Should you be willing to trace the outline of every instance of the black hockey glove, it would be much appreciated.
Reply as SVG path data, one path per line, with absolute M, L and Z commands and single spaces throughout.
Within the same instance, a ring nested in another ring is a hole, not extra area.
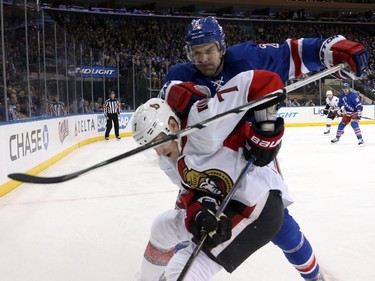
M 327 115 L 328 113 L 328 109 L 324 109 L 323 112 L 324 115 Z
M 327 118 L 329 118 L 333 120 L 335 117 L 335 112 L 333 111 L 329 111 L 327 115 Z
M 231 238 L 231 220 L 223 214 L 217 219 L 214 213 L 218 206 L 216 200 L 212 198 L 208 197 L 202 197 L 197 201 L 187 208 L 185 222 L 185 224 L 189 232 L 193 233 L 193 241 L 198 242 L 204 234 L 209 234 L 205 240 L 204 245 L 209 248 L 213 248 L 226 241 Z
M 279 117 L 275 122 L 267 121 L 267 123 L 274 123 L 274 131 L 264 131 L 260 128 L 262 123 L 253 122 L 251 126 L 249 138 L 246 141 L 243 152 L 247 161 L 251 158 L 256 159 L 253 163 L 254 165 L 262 167 L 267 165 L 274 160 L 278 153 L 281 146 L 282 137 L 284 132 L 284 119 Z

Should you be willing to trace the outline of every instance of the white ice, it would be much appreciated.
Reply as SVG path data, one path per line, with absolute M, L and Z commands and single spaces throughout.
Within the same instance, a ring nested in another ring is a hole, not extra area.
M 0 281 L 123 281 L 134 280 L 148 239 L 149 228 L 154 217 L 165 210 L 173 208 L 176 189 L 158 168 L 154 151 L 148 151 L 88 173 L 65 183 L 53 185 L 37 185 L 25 184 L 0 199 Z M 374 261 L 375 257 L 375 171 L 373 167 L 375 151 L 375 125 L 361 125 L 366 146 L 358 147 L 352 128 L 348 126 L 345 133 L 338 144 L 331 144 L 330 140 L 335 135 L 323 136 L 324 127 L 287 128 L 279 158 L 285 179 L 296 202 L 289 209 L 312 244 L 320 264 L 337 281 L 375 281 Z M 237 270 L 232 274 L 221 272 L 212 280 L 261 281 L 296 281 L 302 279 L 284 257 L 279 249 L 272 244 L 268 244 L 252 256 Z M 50 176 L 64 174 L 96 163 L 134 148 L 135 144 L 130 137 L 120 141 L 98 142 L 79 149 L 45 171 L 41 175 Z

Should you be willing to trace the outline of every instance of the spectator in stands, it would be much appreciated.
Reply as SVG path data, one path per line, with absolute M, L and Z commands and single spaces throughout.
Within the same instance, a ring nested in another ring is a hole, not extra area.
M 94 104 L 94 112 L 103 112 L 103 98 L 99 97 Z
M 63 102 L 61 102 L 58 96 L 55 96 L 50 104 L 50 109 L 49 107 L 50 115 L 53 116 L 61 116 L 65 114 L 65 106 Z
M 27 96 L 25 91 L 24 90 L 20 90 L 18 94 L 18 101 L 21 107 L 21 113 L 28 117 L 29 113 L 29 108 L 28 110 L 29 101 L 28 96 Z
M 161 68 L 158 74 L 159 82 L 160 80 L 162 84 L 165 79 L 166 75 L 164 68 Z
M 5 61 L 5 65 L 7 77 L 8 82 L 9 80 L 11 81 L 15 79 L 16 77 L 16 69 L 13 62 L 11 58 L 9 58 L 9 59 Z
M 77 111 L 75 112 L 79 114 L 83 113 L 83 109 L 84 99 L 82 96 L 78 98 L 78 100 L 72 102 L 76 104 L 73 105 L 75 106 Z
M 9 120 L 17 120 L 17 118 L 15 114 L 16 110 L 16 105 L 18 104 L 17 97 L 17 96 L 15 92 L 16 91 L 9 87 L 8 88 L 8 95 L 9 99 L 8 104 L 8 116 Z
M 287 98 L 285 100 L 285 106 L 290 107 L 292 106 L 292 102 L 291 99 Z
M 152 67 L 151 72 L 151 87 L 154 89 L 160 89 L 161 85 L 161 82 L 157 73 L 154 67 Z
M 6 111 L 4 106 L 1 102 L 0 105 L 0 122 L 2 121 L 6 121 Z
M 162 82 L 168 69 L 176 63 L 187 59 L 183 50 L 185 43 L 183 39 L 186 24 L 190 19 L 174 17 L 144 17 L 121 16 L 109 14 L 96 14 L 73 12 L 48 11 L 49 15 L 63 28 L 67 31 L 68 38 L 67 49 L 69 61 L 72 66 L 70 73 L 73 78 L 74 70 L 71 58 L 76 55 L 77 62 L 80 62 L 78 46 L 82 46 L 82 56 L 85 63 L 90 64 L 90 48 L 93 48 L 93 65 L 117 66 L 116 55 L 119 54 L 120 72 L 123 77 L 134 67 L 137 74 L 143 73 L 135 83 L 150 83 L 150 73 L 152 78 L 151 83 L 152 88 L 158 88 Z M 319 37 L 328 37 L 333 34 L 342 34 L 348 39 L 358 41 L 364 44 L 370 53 L 370 60 L 364 79 L 354 83 L 362 83 L 363 87 L 357 86 L 365 96 L 374 99 L 375 95 L 375 30 L 369 25 L 303 22 L 241 21 L 235 22 L 223 19 L 222 24 L 227 33 L 226 42 L 230 46 L 250 39 L 256 43 L 269 42 L 283 42 L 286 38 Z M 25 60 L 25 32 L 15 32 L 15 27 L 20 26 L 23 21 L 24 13 L 17 5 L 7 5 L 4 1 L 4 20 L 6 36 L 5 44 L 6 54 L 6 71 L 7 85 L 13 85 L 23 79 L 26 69 Z M 26 93 L 24 85 L 16 90 L 22 114 L 34 116 L 47 113 L 48 106 L 43 105 L 44 88 L 37 85 L 36 90 Z M 47 58 L 54 58 L 54 29 L 47 26 L 45 32 Z M 38 68 L 38 53 L 37 44 L 29 44 L 29 50 L 30 68 Z M 292 19 L 293 13 L 288 14 L 284 11 L 278 11 L 271 19 Z M 36 42 L 38 29 L 30 25 L 29 35 L 31 42 Z M 33 95 L 34 92 L 32 108 L 36 102 L 40 106 L 29 113 L 28 94 Z M 307 14 L 303 11 L 297 11 L 294 15 L 295 19 L 302 19 Z M 65 61 L 64 47 L 58 54 L 57 60 Z M 170 11 L 162 10 L 153 13 L 171 15 Z M 58 35 L 58 46 L 64 46 L 63 39 Z M 74 53 L 71 37 L 75 37 L 76 49 Z M 102 107 L 95 104 L 95 111 L 102 112 Z M 77 112 L 80 107 L 76 104 L 73 112 Z M 149 13 L 149 11 L 137 11 L 142 14 Z M 363 15 L 359 15 L 357 19 L 364 20 Z M 22 97 L 25 93 L 27 97 L 27 103 Z M 68 104 L 67 100 L 63 101 Z
M 310 100 L 308 100 L 305 104 L 305 106 L 315 106 L 315 105 L 312 100 L 311 98 Z
M 114 67 L 118 66 L 117 65 L 117 63 L 115 57 L 112 55 L 110 55 L 105 61 L 105 66 Z
M 297 98 L 294 98 L 291 104 L 291 106 L 300 106 L 300 103 L 299 103 Z
M 27 116 L 25 115 L 21 112 L 21 108 L 20 104 L 16 104 L 15 110 L 13 114 L 13 120 L 18 120 L 27 119 Z
M 89 101 L 85 100 L 83 104 L 83 114 L 89 114 L 94 113 L 94 110 L 91 105 Z

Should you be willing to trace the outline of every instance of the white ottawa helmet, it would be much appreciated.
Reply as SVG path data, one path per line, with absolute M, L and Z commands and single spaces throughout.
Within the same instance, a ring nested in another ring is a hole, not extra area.
M 141 145 L 144 145 L 150 142 L 157 136 L 162 132 L 169 136 L 171 132 L 168 125 L 170 118 L 174 118 L 178 123 L 180 127 L 180 120 L 171 108 L 163 99 L 157 98 L 152 98 L 138 108 L 133 115 L 131 122 L 131 126 L 134 140 Z
M 328 98 L 332 98 L 333 96 L 333 94 L 331 90 L 328 90 L 326 93 L 326 97 Z

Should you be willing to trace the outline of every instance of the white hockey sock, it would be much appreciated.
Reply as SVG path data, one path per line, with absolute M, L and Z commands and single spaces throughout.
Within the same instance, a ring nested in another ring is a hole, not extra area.
M 164 271 L 170 259 L 173 257 L 175 250 L 174 248 L 169 250 L 162 250 L 157 248 L 150 243 L 148 243 L 144 254 L 144 258 L 143 258 L 140 272 L 136 279 L 139 281 L 158 281 L 160 277 Z

